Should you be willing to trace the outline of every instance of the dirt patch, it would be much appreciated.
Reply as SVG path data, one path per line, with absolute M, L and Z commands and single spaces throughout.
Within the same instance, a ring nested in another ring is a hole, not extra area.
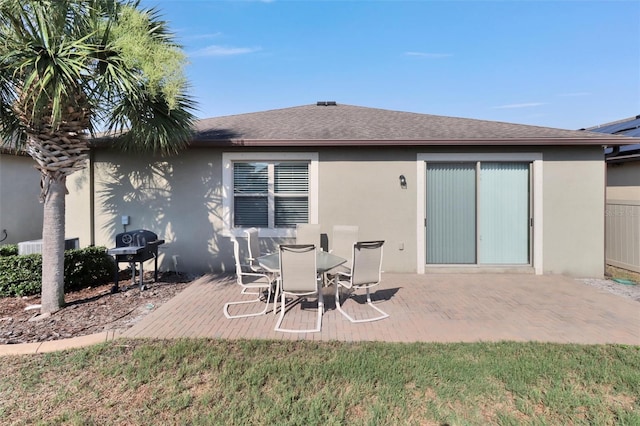
M 616 267 L 607 264 L 606 271 L 606 275 L 611 278 L 619 278 L 628 279 L 633 281 L 640 286 L 640 273 L 625 269 Z
M 37 308 L 30 309 L 40 303 L 40 296 L 0 298 L 0 344 L 15 344 L 48 341 L 87 335 L 110 330 L 127 330 L 149 313 L 155 310 L 189 285 L 191 281 L 187 277 L 173 273 L 159 274 L 158 282 L 153 282 L 153 276 L 151 272 L 145 279 L 146 290 L 140 291 L 138 285 L 133 285 L 130 280 L 121 281 L 118 293 L 112 293 L 113 283 L 88 288 L 65 294 L 66 307 L 47 318 L 36 319 L 40 312 Z

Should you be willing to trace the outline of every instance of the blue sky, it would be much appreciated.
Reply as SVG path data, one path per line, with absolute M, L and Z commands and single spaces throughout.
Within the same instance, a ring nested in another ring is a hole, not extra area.
M 310 104 L 323 100 L 360 106 L 572 129 L 586 127 L 640 114 L 640 1 L 326 1 L 266 1 L 142 0 L 143 7 L 156 6 L 170 25 L 188 56 L 187 74 L 199 106 L 198 117 L 208 117 L 245 113 Z

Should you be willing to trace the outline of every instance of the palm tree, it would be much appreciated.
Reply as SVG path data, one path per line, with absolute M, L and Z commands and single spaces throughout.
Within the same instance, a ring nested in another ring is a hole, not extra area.
M 41 200 L 44 204 L 43 238 L 42 297 L 41 314 L 52 313 L 64 306 L 64 256 L 66 176 L 85 167 L 89 148 L 88 143 L 95 130 L 105 131 L 116 149 L 167 155 L 176 153 L 187 144 L 191 134 L 195 104 L 187 94 L 187 83 L 182 73 L 185 57 L 156 10 L 140 8 L 139 1 L 123 0 L 0 0 L 0 135 L 5 142 L 26 150 L 36 162 L 35 166 L 41 173 Z

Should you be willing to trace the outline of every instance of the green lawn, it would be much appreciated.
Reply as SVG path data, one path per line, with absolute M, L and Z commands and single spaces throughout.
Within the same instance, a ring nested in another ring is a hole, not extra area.
M 218 340 L 132 341 L 119 340 L 99 346 L 60 353 L 0 358 L 3 376 L 0 380 L 0 415 L 3 424 L 110 424 L 204 424 L 324 424 L 413 424 L 420 425 L 549 424 L 640 425 L 640 347 L 613 345 L 592 346 L 524 343 L 429 344 L 353 343 L 293 341 L 232 341 Z

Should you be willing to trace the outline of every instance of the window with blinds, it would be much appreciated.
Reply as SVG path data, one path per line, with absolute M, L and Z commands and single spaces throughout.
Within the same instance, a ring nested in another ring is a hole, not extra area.
M 294 227 L 298 223 L 308 223 L 309 213 L 309 162 L 233 162 L 233 191 L 234 195 L 233 216 L 234 227 L 266 227 L 270 228 L 287 227 Z

